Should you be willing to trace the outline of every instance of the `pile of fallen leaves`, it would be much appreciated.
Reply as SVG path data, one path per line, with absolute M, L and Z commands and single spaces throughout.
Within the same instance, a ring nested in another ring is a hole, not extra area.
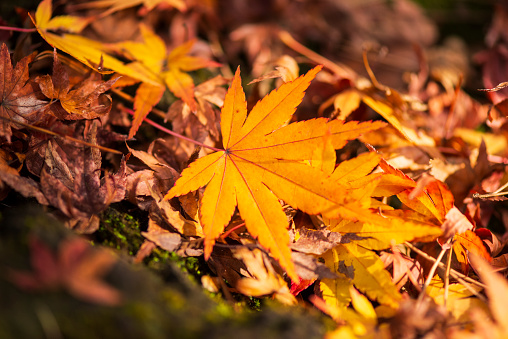
M 314 306 L 337 322 L 329 337 L 507 337 L 508 323 L 503 307 L 508 297 L 508 285 L 503 273 L 508 269 L 507 248 L 508 210 L 503 203 L 506 185 L 508 96 L 506 19 L 508 8 L 498 5 L 482 46 L 476 46 L 472 65 L 464 40 L 453 36 L 437 46 L 437 27 L 415 4 L 407 0 L 380 1 L 367 5 L 354 1 L 208 1 L 191 0 L 66 2 L 54 9 L 51 0 L 43 0 L 33 13 L 17 8 L 16 27 L 7 27 L 0 51 L 0 197 L 8 204 L 23 198 L 34 200 L 65 222 L 68 228 L 92 238 L 101 226 L 103 212 L 116 206 L 143 212 L 147 219 L 140 232 L 145 241 L 129 259 L 142 264 L 156 249 L 175 253 L 181 257 L 204 257 L 208 269 L 201 277 L 202 287 L 232 303 L 240 296 L 275 299 L 285 304 Z M 64 287 L 77 299 L 114 306 L 122 302 L 121 294 L 99 279 L 112 265 L 114 258 L 102 251 L 89 252 L 85 239 L 69 240 L 54 253 L 37 237 L 29 239 L 33 273 L 10 267 L 8 280 L 26 293 Z M 484 88 L 482 92 L 467 86 L 472 83 Z

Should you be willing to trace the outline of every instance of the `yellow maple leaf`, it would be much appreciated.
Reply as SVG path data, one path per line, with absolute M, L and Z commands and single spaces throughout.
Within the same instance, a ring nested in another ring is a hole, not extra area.
M 56 30 L 60 29 L 68 32 L 77 33 L 81 32 L 91 20 L 90 18 L 79 17 L 64 15 L 51 18 L 52 12 L 52 0 L 43 0 L 39 5 L 36 12 L 35 17 L 37 24 L 37 28 L 44 31 L 49 30 Z
M 249 276 L 239 279 L 234 286 L 240 293 L 251 296 L 259 297 L 271 294 L 282 303 L 288 305 L 295 305 L 296 299 L 291 293 L 286 283 L 282 277 L 276 273 L 269 260 L 263 258 L 263 252 L 258 249 L 251 251 L 243 247 L 236 250 L 234 256 L 242 260 L 248 270 Z
M 37 30 L 43 39 L 52 46 L 67 53 L 89 67 L 101 73 L 113 73 L 105 70 L 111 70 L 120 74 L 125 75 L 143 82 L 156 86 L 160 84 L 155 77 L 142 69 L 136 69 L 132 67 L 128 67 L 123 62 L 111 55 L 105 52 L 107 48 L 100 42 L 75 34 L 70 34 L 66 33 L 59 35 L 51 31 L 62 30 L 73 33 L 80 32 L 91 19 L 66 16 L 60 16 L 51 18 L 52 10 L 52 0 L 43 0 L 39 5 L 35 14 L 35 18 L 30 16 Z M 98 69 L 98 65 L 102 63 L 102 70 Z
M 157 84 L 150 83 L 142 84 L 136 93 L 135 102 L 135 117 L 128 137 L 133 137 L 140 125 L 143 119 L 159 101 L 166 86 L 176 96 L 180 98 L 190 107 L 191 111 L 197 111 L 197 104 L 194 95 L 194 83 L 192 77 L 187 72 L 207 67 L 216 67 L 221 64 L 200 57 L 189 55 L 196 40 L 190 40 L 168 52 L 163 40 L 145 25 L 140 25 L 140 29 L 144 42 L 127 41 L 121 42 L 108 46 L 109 49 L 123 55 L 133 61 L 125 66 L 136 72 L 145 74 Z
M 363 238 L 357 241 L 357 244 L 373 250 L 379 250 L 389 248 L 391 243 L 399 244 L 405 241 L 412 241 L 416 240 L 423 241 L 429 241 L 435 239 L 442 234 L 441 229 L 435 225 L 421 221 L 410 220 L 400 210 L 390 211 L 383 212 L 389 223 L 380 223 L 377 218 L 371 218 L 372 222 L 353 222 L 349 220 L 343 220 L 322 218 L 328 225 L 329 231 L 344 233 L 353 233 Z
M 330 296 L 330 290 L 327 290 L 328 286 L 321 282 L 321 286 L 324 300 L 314 296 L 310 300 L 318 309 L 332 317 L 340 326 L 332 332 L 328 332 L 325 338 L 390 338 L 389 328 L 385 326 L 378 326 L 378 319 L 379 315 L 368 298 L 361 294 L 345 279 L 335 279 L 342 283 L 340 287 L 343 292 L 341 297 L 347 299 L 346 306 L 339 303 L 335 303 L 336 300 Z M 388 306 L 382 305 L 377 308 L 382 308 L 390 310 L 394 310 Z M 353 307 L 346 307 L 350 302 Z
M 369 131 L 384 126 L 383 122 L 346 123 L 336 120 L 330 122 L 323 118 L 286 125 L 304 96 L 304 92 L 321 67 L 317 66 L 305 75 L 285 84 L 262 99 L 247 116 L 247 106 L 238 69 L 226 96 L 221 116 L 221 126 L 224 150 L 219 150 L 192 163 L 182 174 L 165 198 L 169 199 L 206 186 L 201 203 L 200 218 L 205 236 L 205 258 L 210 256 L 214 243 L 229 222 L 237 206 L 249 232 L 276 258 L 294 281 L 298 279 L 292 262 L 287 229 L 288 223 L 278 199 L 282 199 L 290 205 L 311 214 L 322 213 L 329 216 L 336 216 L 342 213 L 354 217 L 361 216 L 362 212 L 356 203 L 356 197 L 350 196 L 344 186 L 330 179 L 326 173 L 310 165 L 316 154 L 316 149 L 323 148 L 327 138 L 335 149 L 343 147 L 347 141 Z
M 196 40 L 190 40 L 168 52 L 164 42 L 160 37 L 144 25 L 140 25 L 140 30 L 143 38 L 143 42 L 128 41 L 121 42 L 110 46 L 111 49 L 133 60 L 133 63 L 126 65 L 137 69 L 142 68 L 153 75 L 153 78 L 162 86 L 167 86 L 176 96 L 180 98 L 189 105 L 193 112 L 197 109 L 193 91 L 194 85 L 192 78 L 186 72 L 208 67 L 216 67 L 220 65 L 216 62 L 195 56 L 189 54 Z
M 374 152 L 367 152 L 369 153 L 364 153 L 352 159 L 342 162 L 337 166 L 333 172 L 332 178 L 335 180 L 348 183 L 351 183 L 364 177 L 365 177 L 379 164 L 381 157 L 380 155 Z
M 437 305 L 445 305 L 450 314 L 458 321 L 467 321 L 471 309 L 478 307 L 487 312 L 487 308 L 484 302 L 477 298 L 473 298 L 474 292 L 478 293 L 481 292 L 482 288 L 472 284 L 467 287 L 459 283 L 453 283 L 448 286 L 448 295 L 445 297 L 444 283 L 438 275 L 435 275 L 426 290 L 427 294 L 434 299 Z
M 400 93 L 394 89 L 380 84 L 376 79 L 369 66 L 365 54 L 364 59 L 366 68 L 371 78 L 370 82 L 365 79 L 356 82 L 356 86 L 352 88 L 345 90 L 333 97 L 333 105 L 338 115 L 338 119 L 345 119 L 363 103 L 382 116 L 390 123 L 397 132 L 412 144 L 423 146 L 435 146 L 435 141 L 421 131 L 417 131 L 407 125 L 403 116 L 407 109 L 412 104 L 420 103 L 418 101 L 406 95 Z M 332 100 L 328 100 L 321 109 L 322 110 L 332 102 Z
M 326 266 L 330 268 L 334 273 L 340 273 L 342 277 L 346 278 L 360 290 L 368 295 L 372 299 L 397 309 L 401 296 L 392 280 L 389 272 L 385 270 L 383 262 L 375 252 L 366 249 L 354 243 L 347 244 L 341 244 L 325 253 L 323 256 Z M 332 280 L 323 280 L 321 283 L 321 289 L 323 289 L 325 301 L 331 305 L 343 305 L 350 301 L 350 296 L 344 293 L 344 287 L 338 285 Z

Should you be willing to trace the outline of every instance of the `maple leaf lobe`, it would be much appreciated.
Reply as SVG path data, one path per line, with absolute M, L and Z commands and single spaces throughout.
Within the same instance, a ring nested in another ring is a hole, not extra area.
M 2 78 L 0 81 L 0 117 L 4 118 L 0 122 L 0 136 L 5 136 L 9 143 L 12 133 L 12 128 L 17 128 L 15 122 L 26 123 L 38 122 L 39 124 L 43 124 L 47 120 L 39 115 L 39 110 L 43 107 L 46 102 L 41 100 L 37 85 L 32 83 L 29 78 L 28 66 L 32 61 L 35 55 L 26 56 L 18 62 L 14 68 L 11 63 L 10 55 L 6 44 L 2 44 L 0 51 L 0 74 Z

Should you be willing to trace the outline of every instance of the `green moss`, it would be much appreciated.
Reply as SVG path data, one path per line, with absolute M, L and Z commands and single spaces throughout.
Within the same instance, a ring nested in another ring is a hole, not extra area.
M 258 298 L 257 298 L 250 296 L 248 299 L 248 304 L 249 308 L 253 310 L 260 311 L 261 309 L 261 300 Z
M 187 275 L 207 273 L 206 262 L 196 258 L 182 258 L 161 250 L 155 250 L 149 262 L 160 269 L 156 274 L 140 265 L 134 265 L 120 259 L 102 279 L 121 294 L 123 302 L 115 306 L 104 306 L 71 294 L 66 288 L 35 290 L 25 290 L 18 287 L 4 275 L 7 270 L 0 271 L 0 298 L 4 307 L 0 308 L 0 338 L 46 338 L 51 337 L 80 338 L 146 338 L 150 339 L 175 338 L 220 338 L 239 337 L 247 339 L 261 338 L 321 338 L 324 333 L 320 318 L 300 308 L 283 308 L 274 303 L 267 303 L 251 298 L 251 302 L 262 310 L 257 313 L 245 307 L 231 307 L 215 293 L 211 299 L 198 285 L 190 282 Z M 21 271 L 31 271 L 30 254 L 27 238 L 35 235 L 50 247 L 59 248 L 65 239 L 74 235 L 40 209 L 33 211 L 25 207 L 21 209 L 12 209 L 0 228 L 0 266 Z M 144 241 L 140 233 L 140 224 L 117 210 L 110 209 L 105 214 L 108 218 L 102 222 L 99 240 L 123 251 L 133 251 Z M 182 275 L 182 268 L 189 273 Z
M 122 251 L 131 256 L 136 254 L 144 240 L 141 234 L 139 222 L 130 215 L 126 213 L 122 213 L 115 209 L 110 207 L 106 211 L 102 213 L 101 218 L 100 226 L 98 231 L 94 233 L 93 242 L 121 251 Z
M 131 257 L 135 256 L 145 239 L 141 234 L 145 229 L 136 218 L 129 214 L 120 211 L 121 206 L 117 206 L 118 208 L 111 207 L 101 214 L 100 228 L 93 235 L 92 240 L 94 244 L 112 248 Z M 163 276 L 162 271 L 166 269 L 166 265 L 168 260 L 174 263 L 180 270 L 184 272 L 195 282 L 200 282 L 201 276 L 210 272 L 206 263 L 202 258 L 190 257 L 182 257 L 173 252 L 169 252 L 157 247 L 142 261 L 147 267 Z
M 177 254 L 173 252 L 169 253 L 167 251 L 168 255 L 168 259 L 175 264 L 179 269 L 185 273 L 195 282 L 200 283 L 201 277 L 206 274 L 211 273 L 206 263 L 202 257 L 182 257 Z

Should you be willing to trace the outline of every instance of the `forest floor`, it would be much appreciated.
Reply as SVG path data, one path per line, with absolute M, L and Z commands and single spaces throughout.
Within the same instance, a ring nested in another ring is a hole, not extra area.
M 24 1 L 0 3 L 0 338 L 222 338 L 227 337 L 262 338 L 503 338 L 508 336 L 508 316 L 503 308 L 508 302 L 508 207 L 506 203 L 508 150 L 508 4 L 493 1 L 325 0 L 225 1 L 221 0 L 97 1 Z

